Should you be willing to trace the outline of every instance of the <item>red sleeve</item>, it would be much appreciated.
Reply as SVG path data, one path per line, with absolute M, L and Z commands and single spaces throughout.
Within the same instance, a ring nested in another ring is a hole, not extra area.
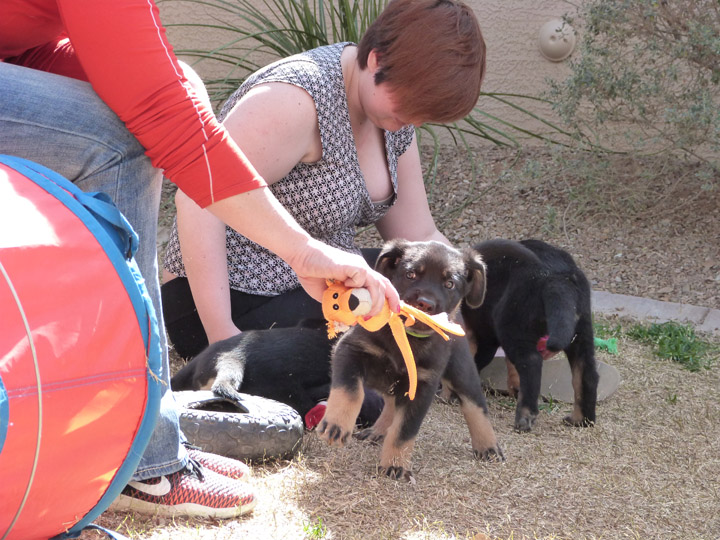
M 32 48 L 27 50 L 18 56 L 7 58 L 4 61 L 17 65 L 23 66 L 80 80 L 87 81 L 87 77 L 78 61 L 69 39 L 61 35 L 56 39 L 43 45 Z
M 164 170 L 165 175 L 202 207 L 221 199 L 267 185 L 216 119 L 213 112 L 197 97 L 185 78 L 160 23 L 158 9 L 151 0 L 59 0 L 58 4 L 65 28 L 87 79 L 104 102 L 117 114 L 145 148 L 154 165 Z

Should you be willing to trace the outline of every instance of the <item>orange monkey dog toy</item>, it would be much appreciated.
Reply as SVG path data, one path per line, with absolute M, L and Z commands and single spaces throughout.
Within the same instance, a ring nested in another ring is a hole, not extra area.
M 327 280 L 328 287 L 323 294 L 322 305 L 323 314 L 328 322 L 328 336 L 333 338 L 357 324 L 369 331 L 376 331 L 388 324 L 401 352 L 408 371 L 409 381 L 409 400 L 414 400 L 417 384 L 417 371 L 412 350 L 409 344 L 405 328 L 413 325 L 417 320 L 423 323 L 442 336 L 446 340 L 450 339 L 445 332 L 460 336 L 466 335 L 461 326 L 450 321 L 445 313 L 430 315 L 401 301 L 399 314 L 391 311 L 386 300 L 381 313 L 366 320 L 365 315 L 371 310 L 371 300 L 369 290 L 362 288 L 349 288 L 341 283 Z

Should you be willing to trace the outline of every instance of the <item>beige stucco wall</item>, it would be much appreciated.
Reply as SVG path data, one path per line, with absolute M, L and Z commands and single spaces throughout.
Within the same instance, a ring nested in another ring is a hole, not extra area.
M 470 4 L 479 18 L 488 49 L 487 64 L 487 74 L 483 88 L 484 92 L 496 92 L 540 96 L 547 88 L 547 78 L 564 79 L 569 73 L 568 60 L 557 62 L 550 61 L 542 55 L 538 47 L 538 37 L 541 27 L 550 20 L 560 18 L 572 9 L 568 2 L 561 0 L 471 0 Z M 547 132 L 546 128 L 542 125 L 508 107 L 486 97 L 481 97 L 478 107 L 505 120 L 513 121 L 536 132 Z M 535 102 L 517 99 L 516 103 L 545 118 L 556 121 L 550 106 Z M 530 138 L 525 143 L 536 143 Z
M 567 61 L 559 62 L 548 61 L 540 52 L 537 45 L 539 29 L 547 22 L 575 9 L 566 0 L 469 0 L 468 2 L 476 13 L 481 24 L 488 49 L 488 59 L 487 74 L 483 89 L 487 92 L 498 92 L 539 95 L 546 89 L 546 78 L 563 78 L 568 72 Z M 170 41 L 177 49 L 207 49 L 227 42 L 229 37 L 211 29 L 170 27 L 168 31 Z M 211 12 L 204 7 L 193 3 L 173 0 L 159 3 L 164 24 L 190 22 L 213 23 Z M 481 98 L 478 105 L 487 112 L 515 122 L 522 122 L 524 127 L 539 130 L 541 126 L 514 112 L 505 106 L 488 98 Z M 218 78 L 229 68 L 220 64 L 204 61 L 193 65 L 204 78 Z M 520 102 L 527 108 L 545 117 L 552 118 L 551 110 L 536 103 Z M 255 3 L 261 5 L 260 0 Z
M 525 94 L 537 94 L 545 88 L 546 77 L 560 78 L 567 74 L 567 61 L 553 62 L 545 58 L 540 52 L 538 46 L 538 32 L 547 21 L 559 18 L 571 8 L 564 0 L 474 0 L 470 2 L 480 21 L 488 49 L 488 72 L 484 88 L 488 92 L 509 92 Z

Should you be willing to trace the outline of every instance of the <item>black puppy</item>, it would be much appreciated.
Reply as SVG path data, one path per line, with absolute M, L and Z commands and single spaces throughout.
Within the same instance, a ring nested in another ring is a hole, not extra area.
M 392 478 L 414 481 L 411 470 L 411 452 L 421 424 L 432 402 L 441 381 L 459 396 L 463 413 L 470 431 L 473 450 L 476 457 L 489 460 L 504 459 L 489 419 L 481 382 L 465 339 L 453 338 L 448 342 L 422 323 L 416 322 L 408 331 L 408 339 L 417 365 L 418 383 L 414 401 L 407 396 L 409 387 L 408 373 L 401 353 L 388 325 L 375 332 L 370 332 L 358 325 L 353 327 L 342 336 L 333 350 L 332 363 L 332 383 L 326 412 L 317 429 L 321 437 L 330 443 L 343 446 L 352 432 L 355 418 L 363 400 L 363 383 L 381 393 L 385 400 L 385 406 L 374 426 L 358 433 L 359 438 L 377 442 L 384 439 L 380 461 L 380 470 Z M 485 269 L 481 258 L 470 249 L 462 253 L 439 242 L 418 242 L 394 241 L 386 244 L 376 263 L 376 269 L 391 280 L 403 301 L 430 314 L 446 313 L 453 318 L 463 298 L 472 306 L 480 305 L 485 293 Z
M 499 346 L 504 349 L 508 362 L 509 388 L 517 391 L 518 400 L 514 427 L 519 431 L 530 431 L 537 417 L 543 359 L 560 351 L 565 352 L 571 367 L 574 396 L 573 412 L 563 421 L 574 426 L 591 426 L 595 421 L 598 375 L 594 353 L 594 342 L 591 312 L 591 290 L 588 280 L 568 253 L 539 240 L 526 240 L 519 242 L 507 240 L 490 240 L 474 246 L 487 265 L 487 293 L 484 303 L 480 307 L 464 302 L 462 312 L 471 346 L 476 348 L 475 359 L 478 369 L 482 369 L 491 362 Z M 518 380 L 512 381 L 514 374 Z
M 330 353 L 335 340 L 329 340 L 325 328 L 310 328 L 300 326 L 265 330 L 251 330 L 210 345 L 175 374 L 170 381 L 173 390 L 193 390 L 210 389 L 219 396 L 238 401 L 238 392 L 269 398 L 289 405 L 299 412 L 302 417 L 319 402 L 327 399 L 330 388 Z M 368 425 L 378 417 L 382 408 L 382 401 L 379 396 L 372 394 L 366 399 L 358 419 L 360 425 Z

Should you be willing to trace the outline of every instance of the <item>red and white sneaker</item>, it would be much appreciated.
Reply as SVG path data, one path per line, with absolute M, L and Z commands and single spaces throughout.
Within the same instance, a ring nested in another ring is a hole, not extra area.
M 187 449 L 188 456 L 199 463 L 205 468 L 227 477 L 240 480 L 247 480 L 251 474 L 251 470 L 248 465 L 241 461 L 211 453 L 206 452 L 194 447 L 188 446 Z
M 210 470 L 204 470 L 191 459 L 185 469 L 172 474 L 141 481 L 131 481 L 123 490 L 120 495 L 110 506 L 109 510 L 133 511 L 144 514 L 171 516 L 199 516 L 223 519 L 235 517 L 252 511 L 257 502 L 254 492 L 248 484 L 232 479 Z

